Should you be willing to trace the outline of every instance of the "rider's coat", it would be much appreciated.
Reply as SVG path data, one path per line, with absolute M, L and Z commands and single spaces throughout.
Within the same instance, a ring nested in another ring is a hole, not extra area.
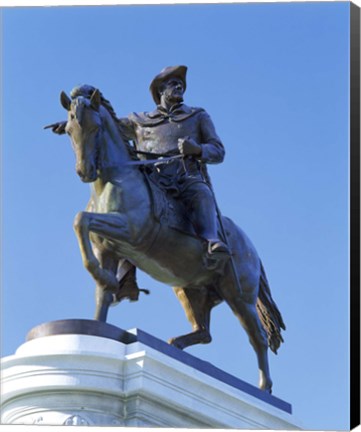
M 184 104 L 180 104 L 173 107 L 169 112 L 159 105 L 153 112 L 134 113 L 130 114 L 128 118 L 119 120 L 122 132 L 127 140 L 132 140 L 138 150 L 155 153 L 175 153 L 178 149 L 178 139 L 188 137 L 193 139 L 202 147 L 202 153 L 198 161 L 209 164 L 222 162 L 224 158 L 224 147 L 217 133 L 210 117 L 204 109 L 189 107 Z
M 206 170 L 205 164 L 219 163 L 223 161 L 225 152 L 224 147 L 215 130 L 212 120 L 205 110 L 200 108 L 192 108 L 182 103 L 174 106 L 169 111 L 159 104 L 154 112 L 131 113 L 128 118 L 119 120 L 120 128 L 125 139 L 133 141 L 136 150 L 151 153 L 142 157 L 147 158 L 159 157 L 178 154 L 178 140 L 186 138 L 194 140 L 201 148 L 201 153 L 199 157 L 189 156 L 166 163 L 157 164 L 155 169 L 151 174 L 157 183 L 171 194 L 180 198 L 189 214 L 199 236 L 206 239 L 213 239 L 218 238 L 215 202 L 209 186 L 209 180 Z

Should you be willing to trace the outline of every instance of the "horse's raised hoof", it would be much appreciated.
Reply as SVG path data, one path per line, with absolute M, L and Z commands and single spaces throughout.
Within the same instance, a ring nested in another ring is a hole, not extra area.
M 183 350 L 185 348 L 192 345 L 199 344 L 206 344 L 211 342 L 212 341 L 212 337 L 211 336 L 207 330 L 200 330 L 181 336 L 172 338 L 168 340 L 168 343 L 178 348 Z

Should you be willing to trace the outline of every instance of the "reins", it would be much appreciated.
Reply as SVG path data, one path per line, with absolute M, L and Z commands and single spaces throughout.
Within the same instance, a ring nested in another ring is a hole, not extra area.
M 156 153 L 143 151 L 132 149 L 131 151 L 134 153 L 150 157 L 155 157 L 155 159 L 136 160 L 132 160 L 125 163 L 125 165 L 137 166 L 163 164 L 167 163 L 174 160 L 181 159 L 186 156 L 182 154 L 175 154 L 171 155 L 172 152 L 164 153 Z M 98 160 L 100 151 L 99 140 L 96 140 L 96 159 Z M 104 128 L 103 124 L 102 126 L 103 130 Z
M 169 157 L 167 156 L 171 155 L 172 151 L 165 153 L 159 153 L 149 152 L 137 150 L 133 150 L 133 152 L 139 154 L 148 156 L 163 157 Z
M 179 159 L 184 157 L 184 155 L 178 155 L 170 156 L 166 157 L 160 156 L 160 158 L 158 159 L 139 160 L 135 161 L 129 161 L 125 164 L 130 165 L 142 165 L 161 164 L 166 163 L 173 160 Z M 136 153 L 140 153 L 142 152 L 138 152 Z M 152 155 L 156 155 L 158 154 L 154 154 Z
M 126 167 L 127 166 L 135 166 L 154 165 L 158 165 L 170 162 L 174 160 L 181 159 L 182 159 L 184 165 L 184 158 L 185 156 L 181 154 L 178 155 L 175 155 L 166 157 L 160 156 L 160 158 L 158 159 L 140 160 L 134 160 L 125 162 Z M 102 168 L 103 172 L 107 171 L 108 175 L 108 177 L 112 173 L 118 173 L 120 168 L 119 166 L 109 166 L 111 167 Z M 143 152 L 137 151 L 137 153 L 146 154 L 148 155 L 152 154 L 153 156 L 157 155 L 158 157 L 158 154 L 154 153 Z M 116 179 L 111 180 L 116 182 Z

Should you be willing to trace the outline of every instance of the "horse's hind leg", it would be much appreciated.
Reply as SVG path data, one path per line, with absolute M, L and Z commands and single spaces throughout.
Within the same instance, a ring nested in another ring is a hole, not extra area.
M 249 286 L 242 286 L 245 296 L 250 298 L 244 299 L 239 296 L 230 276 L 228 276 L 227 281 L 222 281 L 222 287 L 220 287 L 220 292 L 225 301 L 226 301 L 240 322 L 247 333 L 250 343 L 255 351 L 257 358 L 259 370 L 259 388 L 271 393 L 272 385 L 272 381 L 270 376 L 268 356 L 268 344 L 267 335 L 262 325 L 257 313 L 255 300 L 254 298 L 258 288 Z
M 169 343 L 181 349 L 185 348 L 192 345 L 209 343 L 212 339 L 210 333 L 210 313 L 212 308 L 216 303 L 214 299 L 210 296 L 207 288 L 189 288 L 173 287 L 174 291 L 183 307 L 187 318 L 192 326 L 192 332 L 181 336 L 170 339 Z
M 248 335 L 251 344 L 254 349 L 257 356 L 259 371 L 259 388 L 268 392 L 271 393 L 272 387 L 272 381 L 270 376 L 268 356 L 268 342 L 266 333 L 259 319 L 255 305 L 245 303 L 241 309 L 242 311 L 239 318 Z

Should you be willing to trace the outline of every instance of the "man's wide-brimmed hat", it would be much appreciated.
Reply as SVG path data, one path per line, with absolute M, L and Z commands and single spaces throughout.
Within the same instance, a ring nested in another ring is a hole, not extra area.
M 184 91 L 186 88 L 186 78 L 187 66 L 172 66 L 164 68 L 153 80 L 150 85 L 150 91 L 154 100 L 157 105 L 160 103 L 160 99 L 159 88 L 164 81 L 174 77 L 181 79 L 184 85 Z

